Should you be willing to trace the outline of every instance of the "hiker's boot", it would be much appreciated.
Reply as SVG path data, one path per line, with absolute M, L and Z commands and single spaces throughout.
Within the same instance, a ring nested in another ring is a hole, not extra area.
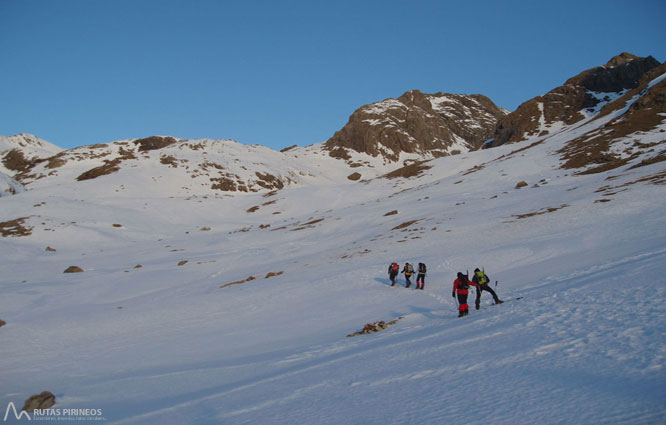
M 480 309 L 480 303 L 475 303 L 475 309 L 478 310 Z
M 502 304 L 503 302 L 502 300 L 498 299 L 496 301 L 495 299 L 495 304 Z

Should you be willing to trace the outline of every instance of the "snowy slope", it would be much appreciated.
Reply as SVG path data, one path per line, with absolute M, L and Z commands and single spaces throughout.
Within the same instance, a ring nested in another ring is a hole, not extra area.
M 663 284 L 666 273 L 666 171 L 662 161 L 635 168 L 640 155 L 622 168 L 586 176 L 561 168 L 560 150 L 570 141 L 604 124 L 593 117 L 521 143 L 429 161 L 419 176 L 393 179 L 371 178 L 390 170 L 369 158 L 354 158 L 367 181 L 348 181 L 349 163 L 329 158 L 316 146 L 280 153 L 237 144 L 202 141 L 207 150 L 180 149 L 178 144 L 138 155 L 142 162 L 129 158 L 118 172 L 80 182 L 75 177 L 104 161 L 88 157 L 62 165 L 53 176 L 32 181 L 25 192 L 0 199 L 0 230 L 22 228 L 29 236 L 0 238 L 1 326 L 0 408 L 47 389 L 56 395 L 56 407 L 101 409 L 109 423 L 338 424 L 661 424 L 666 420 L 666 290 Z M 212 158 L 226 170 L 251 183 L 255 169 L 295 180 L 278 191 L 215 193 L 191 175 L 195 166 Z M 484 267 L 506 303 L 495 307 L 484 293 L 481 310 L 459 319 L 450 286 L 457 272 Z M 426 262 L 429 271 L 425 291 L 390 286 L 385 270 L 390 262 Z M 346 337 L 370 322 L 401 318 L 396 324 L 377 334 Z M 162 155 L 174 156 L 177 168 L 160 162 Z M 83 273 L 63 274 L 72 265 L 85 269 Z

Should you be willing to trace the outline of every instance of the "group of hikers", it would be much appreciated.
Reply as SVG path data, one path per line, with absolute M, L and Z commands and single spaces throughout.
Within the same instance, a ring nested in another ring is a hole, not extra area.
M 418 272 L 416 282 L 416 289 L 420 289 L 423 290 L 425 285 L 426 265 L 423 263 L 418 263 Z M 394 262 L 389 265 L 388 271 L 391 282 L 391 286 L 395 286 L 396 282 L 396 278 L 399 272 L 399 267 L 398 263 Z M 408 288 L 411 286 L 411 282 L 410 278 L 414 273 L 413 265 L 407 262 L 404 266 L 402 272 L 399 273 L 405 273 L 406 286 L 404 287 Z
M 452 297 L 457 298 L 458 302 L 459 313 L 458 317 L 462 317 L 469 314 L 469 306 L 467 302 L 470 286 L 475 286 L 477 289 L 476 293 L 475 308 L 480 310 L 481 293 L 485 291 L 489 292 L 493 297 L 495 304 L 501 304 L 502 302 L 489 284 L 490 279 L 483 269 L 475 268 L 473 279 L 469 280 L 469 273 L 465 274 L 458 272 L 457 277 L 453 283 Z M 388 272 L 392 287 L 396 285 L 396 278 L 399 273 L 405 273 L 406 289 L 411 286 L 411 277 L 414 273 L 414 267 L 409 263 L 406 262 L 401 272 L 399 272 L 399 267 L 398 263 L 394 262 L 389 265 Z M 416 289 L 423 290 L 425 285 L 426 267 L 425 263 L 418 263 L 418 272 L 416 282 Z

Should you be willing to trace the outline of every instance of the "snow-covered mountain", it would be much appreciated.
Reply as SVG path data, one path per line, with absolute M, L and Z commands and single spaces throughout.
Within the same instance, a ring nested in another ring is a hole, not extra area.
M 0 172 L 7 174 L 23 170 L 26 165 L 32 161 L 52 156 L 64 150 L 55 145 L 30 134 L 21 133 L 13 136 L 0 136 Z
M 596 109 L 582 118 L 495 148 L 426 160 L 423 154 L 402 152 L 399 163 L 344 147 L 350 158 L 333 158 L 324 144 L 279 151 L 220 140 L 180 140 L 164 137 L 130 140 L 63 151 L 14 174 L 28 190 L 0 199 L 0 309 L 2 352 L 0 359 L 0 409 L 12 402 L 19 406 L 32 394 L 52 391 L 59 409 L 94 409 L 94 415 L 69 415 L 70 420 L 104 418 L 113 423 L 336 424 L 660 424 L 666 417 L 666 285 L 666 198 L 663 153 L 666 118 L 663 111 L 650 112 L 651 127 L 625 133 L 610 145 L 631 141 L 632 152 L 619 152 L 624 162 L 603 170 L 593 161 L 568 163 L 564 156 L 572 146 L 593 142 L 592 134 L 611 134 L 618 126 L 660 106 L 656 92 L 666 75 L 647 72 L 644 89 L 625 93 L 623 108 Z M 485 292 L 479 309 L 459 319 L 451 285 L 457 273 L 477 268 L 484 268 L 504 304 L 495 307 Z M 385 270 L 391 261 L 428 264 L 425 291 L 404 288 L 404 274 L 398 287 L 391 287 Z M 376 334 L 349 336 L 377 320 L 394 324 Z
M 386 100 L 361 107 L 352 114 L 347 124 L 326 142 L 325 146 L 329 149 L 331 156 L 345 158 L 353 152 L 365 153 L 375 157 L 379 156 L 389 161 L 398 162 L 402 153 L 419 154 L 425 158 L 440 157 L 469 151 L 480 147 L 483 142 L 491 137 L 499 120 L 507 115 L 508 111 L 501 109 L 483 95 L 426 94 L 414 89 L 395 99 L 391 98 Z

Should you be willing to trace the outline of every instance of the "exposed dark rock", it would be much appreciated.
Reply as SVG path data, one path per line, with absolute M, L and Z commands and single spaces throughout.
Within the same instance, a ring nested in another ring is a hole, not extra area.
M 34 163 L 26 158 L 21 150 L 16 148 L 10 150 L 4 154 L 2 162 L 7 169 L 17 172 L 24 172 L 28 170 Z
M 360 173 L 356 172 L 353 173 L 347 176 L 348 179 L 353 181 L 357 181 L 361 179 L 362 175 Z
M 80 273 L 85 271 L 80 267 L 76 266 L 75 266 L 71 266 L 67 268 L 63 273 Z
M 135 140 L 133 143 L 138 146 L 138 151 L 142 152 L 146 151 L 155 150 L 161 149 L 169 146 L 177 142 L 177 140 L 171 137 L 151 136 L 151 137 L 140 139 Z
M 374 156 L 382 156 L 391 161 L 397 161 L 401 152 L 414 153 L 436 157 L 451 154 L 454 146 L 458 147 L 460 143 L 469 149 L 479 148 L 483 141 L 491 137 L 498 121 L 505 116 L 506 112 L 495 105 L 486 97 L 481 95 L 425 94 L 415 90 L 404 94 L 397 99 L 389 99 L 361 107 L 352 114 L 347 124 L 325 143 L 330 156 L 347 160 L 352 159 L 347 150 L 365 153 Z
M 625 112 L 598 128 L 568 142 L 566 146 L 559 151 L 564 162 L 561 168 L 568 169 L 586 168 L 577 174 L 592 174 L 606 171 L 623 166 L 639 157 L 644 156 L 640 164 L 644 165 L 663 161 L 663 151 L 654 147 L 666 144 L 666 138 L 650 144 L 646 144 L 634 141 L 631 145 L 622 145 L 623 156 L 612 150 L 613 145 L 628 138 L 632 134 L 642 132 L 650 132 L 663 123 L 666 112 L 666 79 L 649 87 L 650 82 L 660 75 L 666 73 L 666 64 L 663 64 L 645 74 L 637 87 L 615 101 L 604 106 L 599 113 L 599 117 L 625 109 L 628 101 L 638 97 Z M 644 155 L 650 148 L 654 153 L 651 158 L 645 158 Z
M 387 328 L 395 324 L 404 317 L 402 316 L 389 322 L 382 321 L 371 323 L 366 324 L 362 330 L 347 335 L 347 337 L 351 337 L 360 335 L 364 335 L 378 332 Z
M 499 146 L 504 144 L 524 140 L 529 136 L 536 136 L 548 134 L 548 130 L 543 128 L 542 125 L 548 126 L 556 122 L 561 122 L 565 124 L 573 124 L 586 117 L 580 112 L 586 109 L 595 107 L 604 100 L 603 93 L 615 94 L 630 89 L 638 88 L 642 76 L 661 64 L 652 57 L 642 58 L 626 53 L 622 53 L 612 59 L 604 66 L 587 70 L 568 80 L 561 86 L 554 89 L 542 96 L 536 97 L 520 105 L 516 110 L 500 120 L 493 136 L 492 146 Z
M 29 219 L 29 217 L 22 217 L 16 219 L 4 222 L 0 222 L 0 235 L 4 237 L 13 236 L 18 237 L 23 236 L 27 236 L 31 235 L 33 227 L 24 226 L 25 221 Z
M 37 409 L 46 409 L 50 408 L 55 405 L 55 395 L 48 391 L 44 391 L 43 393 L 37 394 L 31 396 L 26 400 L 22 409 L 23 411 L 32 412 Z

